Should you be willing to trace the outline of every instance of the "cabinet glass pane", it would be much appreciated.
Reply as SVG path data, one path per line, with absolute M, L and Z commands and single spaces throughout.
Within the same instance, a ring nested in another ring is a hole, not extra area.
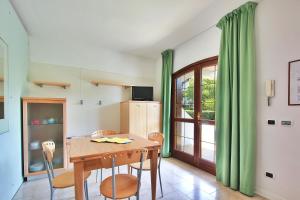
M 45 170 L 42 154 L 42 142 L 49 140 L 54 141 L 56 146 L 53 161 L 53 168 L 62 168 L 64 163 L 63 152 L 63 104 L 39 103 L 28 103 L 28 145 L 29 153 L 28 151 L 29 165 L 29 172 L 36 172 L 40 171 Z

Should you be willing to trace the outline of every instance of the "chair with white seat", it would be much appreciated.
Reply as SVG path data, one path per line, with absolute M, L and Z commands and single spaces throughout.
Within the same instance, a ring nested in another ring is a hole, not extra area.
M 50 187 L 51 196 L 50 199 L 53 200 L 54 198 L 54 191 L 57 189 L 62 189 L 70 187 L 72 187 L 75 185 L 74 172 L 70 171 L 60 174 L 56 176 L 54 174 L 53 167 L 53 163 L 52 163 L 55 150 L 55 143 L 52 141 L 46 141 L 42 143 L 43 153 L 44 164 L 45 164 L 49 181 Z M 90 170 L 89 172 L 84 172 L 84 182 L 85 196 L 86 200 L 88 200 L 89 199 L 88 194 L 87 179 L 91 174 Z

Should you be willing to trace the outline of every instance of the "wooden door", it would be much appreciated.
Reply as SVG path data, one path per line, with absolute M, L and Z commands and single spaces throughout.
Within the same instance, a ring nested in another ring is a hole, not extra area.
M 160 104 L 156 102 L 152 103 L 150 102 L 148 103 L 147 104 L 147 134 L 155 132 L 160 132 L 160 122 L 161 114 L 160 109 Z
M 130 120 L 130 134 L 133 134 L 138 135 L 144 137 L 146 137 L 147 127 L 147 121 L 146 123 L 147 117 L 147 108 L 145 103 L 139 102 L 131 102 L 129 106 L 130 106 L 130 114 L 129 112 Z
M 214 57 L 197 62 L 186 67 L 173 74 L 172 85 L 172 109 L 171 122 L 172 154 L 173 156 L 179 159 L 194 165 L 215 175 L 215 131 L 214 127 L 215 107 L 215 89 L 217 61 L 217 57 Z

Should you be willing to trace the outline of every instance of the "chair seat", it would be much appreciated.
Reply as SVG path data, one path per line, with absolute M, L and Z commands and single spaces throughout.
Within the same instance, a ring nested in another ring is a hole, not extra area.
M 148 170 L 151 170 L 150 160 L 148 159 L 149 160 L 145 160 L 143 163 L 142 170 L 146 170 L 144 171 Z M 130 164 L 130 168 L 131 167 L 135 169 L 140 169 L 140 162 L 136 163 Z
M 130 197 L 134 195 L 136 195 L 138 187 L 138 178 L 132 175 L 128 174 L 117 174 L 116 176 L 115 174 L 116 183 L 115 181 L 116 195 L 115 199 L 121 199 Z M 107 178 L 100 184 L 100 191 L 104 196 L 108 198 L 112 198 L 112 176 L 111 176 Z
M 74 176 L 74 172 L 72 171 L 71 171 L 55 176 L 55 177 L 52 181 L 53 187 L 56 188 L 64 188 L 71 187 L 75 185 Z M 86 180 L 91 174 L 91 172 L 89 170 L 88 172 L 84 172 L 84 180 Z

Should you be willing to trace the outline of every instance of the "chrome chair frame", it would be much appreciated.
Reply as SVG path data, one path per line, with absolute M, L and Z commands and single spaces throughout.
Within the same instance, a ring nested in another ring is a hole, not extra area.
M 115 163 L 115 158 L 112 158 L 112 194 L 113 200 L 116 200 L 115 195 L 116 197 L 115 184 L 116 180 L 115 179 L 115 166 L 116 168 Z M 139 195 L 141 183 L 142 170 L 137 170 L 138 184 L 137 192 L 135 196 L 136 196 L 136 200 L 139 200 Z M 143 153 L 141 153 L 140 164 L 140 169 L 142 169 L 143 163 Z M 105 200 L 108 200 L 106 199 L 108 198 L 104 197 Z M 130 197 L 127 199 L 130 200 Z
M 46 167 L 47 174 L 49 182 L 51 195 L 50 198 L 50 200 L 54 200 L 54 193 L 56 188 L 53 187 L 52 181 L 54 178 L 55 177 L 54 174 L 53 164 L 51 160 L 51 162 L 46 159 L 46 154 L 43 150 L 42 154 L 43 152 L 43 157 L 44 163 Z M 85 198 L 87 200 L 89 200 L 88 191 L 88 187 L 86 179 L 84 182 Z
M 160 188 L 162 197 L 163 197 L 163 191 L 161 177 L 161 169 L 160 171 L 161 167 L 161 162 L 162 156 L 162 152 L 160 152 L 160 154 L 158 162 L 158 175 L 160 184 Z M 130 172 L 132 175 L 133 169 L 131 166 L 130 169 L 131 167 L 130 171 L 131 170 Z M 140 170 L 143 171 L 141 167 L 140 166 Z M 135 170 L 140 171 L 138 169 Z

